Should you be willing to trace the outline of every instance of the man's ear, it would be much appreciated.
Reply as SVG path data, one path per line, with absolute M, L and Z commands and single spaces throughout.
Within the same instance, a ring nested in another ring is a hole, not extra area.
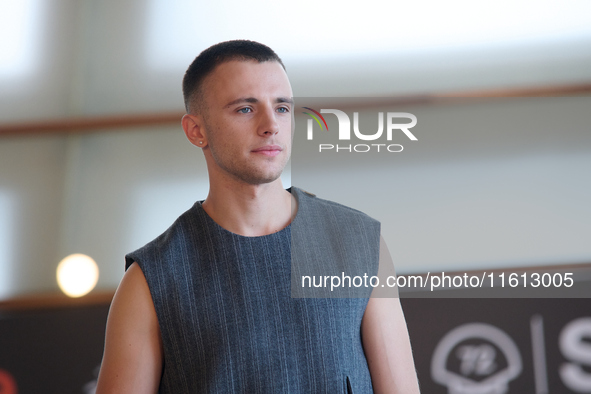
M 182 119 L 182 126 L 186 136 L 193 145 L 203 148 L 203 147 L 207 146 L 207 139 L 204 132 L 202 119 L 200 116 L 188 114 L 185 114 Z

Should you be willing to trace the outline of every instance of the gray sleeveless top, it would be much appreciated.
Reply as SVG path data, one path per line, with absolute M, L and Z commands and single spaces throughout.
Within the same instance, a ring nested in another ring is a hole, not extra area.
M 229 232 L 215 223 L 206 213 L 199 202 L 179 217 L 169 229 L 153 241 L 126 256 L 126 269 L 135 261 L 140 266 L 148 284 L 159 322 L 164 352 L 164 360 L 159 393 L 373 393 L 369 372 L 360 337 L 360 326 L 370 292 L 358 298 L 293 298 L 291 292 L 292 235 L 315 261 L 347 259 L 372 276 L 378 273 L 380 223 L 360 212 L 333 202 L 323 200 L 294 187 L 290 190 L 298 200 L 298 212 L 291 224 L 277 233 L 258 237 L 245 237 Z

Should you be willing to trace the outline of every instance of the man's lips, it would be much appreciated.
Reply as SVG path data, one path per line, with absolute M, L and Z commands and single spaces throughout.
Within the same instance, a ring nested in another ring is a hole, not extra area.
M 273 157 L 279 154 L 283 149 L 281 146 L 277 145 L 268 145 L 252 150 L 253 153 L 256 153 L 264 155 Z

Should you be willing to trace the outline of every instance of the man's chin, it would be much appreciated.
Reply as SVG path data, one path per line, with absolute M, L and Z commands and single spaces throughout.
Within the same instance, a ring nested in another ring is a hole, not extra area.
M 262 171 L 256 171 L 252 173 L 248 174 L 250 179 L 249 180 L 251 184 L 259 185 L 270 184 L 277 181 L 281 182 L 280 178 L 283 172 L 284 167 L 280 168 L 271 169 L 273 168 L 267 168 Z
M 276 173 L 272 174 L 248 174 L 247 176 L 243 175 L 238 177 L 242 182 L 255 186 L 270 184 L 276 182 L 281 182 L 280 178 L 281 172 L 277 174 Z

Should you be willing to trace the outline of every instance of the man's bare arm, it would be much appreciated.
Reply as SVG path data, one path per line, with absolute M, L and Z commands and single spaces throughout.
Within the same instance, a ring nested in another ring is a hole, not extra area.
M 161 337 L 155 310 L 146 280 L 138 264 L 134 263 L 127 270 L 116 292 L 110 307 L 106 331 L 105 350 L 98 380 L 96 394 L 129 393 L 157 393 L 162 370 L 162 359 L 163 355 Z
M 399 298 L 370 298 L 363 318 L 361 327 L 362 341 L 370 372 L 375 393 L 395 393 L 405 394 L 420 393 L 406 324 Z
M 378 286 L 373 289 L 372 296 L 369 300 L 361 325 L 362 340 L 371 376 L 374 389 L 376 393 L 420 393 L 406 323 L 398 295 L 398 289 Z M 381 283 L 387 283 L 389 278 L 396 276 L 393 262 L 384 238 L 380 236 L 380 247 L 378 277 Z

